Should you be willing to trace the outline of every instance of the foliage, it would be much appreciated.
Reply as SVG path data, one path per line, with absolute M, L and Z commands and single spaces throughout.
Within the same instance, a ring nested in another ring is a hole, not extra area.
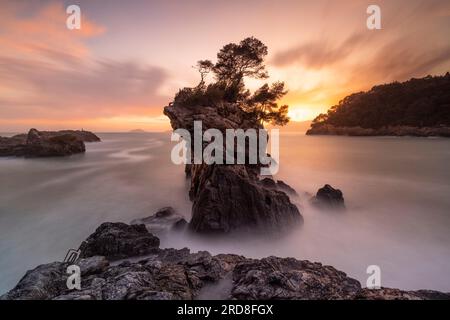
M 419 79 L 412 79 L 403 83 L 396 82 L 373 87 L 370 91 L 356 93 L 346 97 L 336 105 L 330 108 L 326 114 L 321 114 L 313 120 L 312 127 L 317 127 L 326 124 L 341 127 L 348 127 L 359 126 L 363 128 L 369 128 L 378 129 L 385 126 L 396 126 L 400 125 L 420 127 L 429 127 L 442 125 L 450 126 L 450 73 L 445 75 L 433 77 L 429 76 Z
M 284 88 L 284 82 L 276 82 L 270 86 L 266 83 L 261 87 L 248 99 L 243 107 L 246 111 L 255 113 L 262 123 L 271 123 L 277 125 L 284 125 L 288 123 L 289 119 L 287 115 L 288 109 L 288 105 L 279 106 L 277 102 L 280 99 L 287 93 Z
M 264 79 L 268 78 L 268 74 L 265 68 L 264 59 L 268 52 L 267 47 L 259 40 L 253 37 L 250 37 L 243 40 L 238 44 L 234 43 L 227 44 L 221 49 L 217 55 L 217 61 L 215 64 L 209 60 L 202 60 L 198 61 L 195 67 L 199 72 L 201 77 L 200 83 L 195 88 L 185 88 L 180 90 L 175 97 L 175 103 L 180 103 L 190 106 L 213 106 L 220 102 L 238 103 L 243 110 L 253 115 L 262 123 L 272 123 L 278 125 L 284 125 L 288 123 L 289 119 L 287 115 L 288 109 L 288 105 L 278 106 L 277 101 L 283 97 L 286 93 L 283 82 L 277 82 L 271 85 L 265 84 L 253 94 L 245 87 L 244 78 Z M 212 72 L 216 81 L 208 85 L 205 80 L 207 75 Z

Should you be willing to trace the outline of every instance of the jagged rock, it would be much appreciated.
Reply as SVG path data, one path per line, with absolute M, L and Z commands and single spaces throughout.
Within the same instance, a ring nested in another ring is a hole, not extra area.
M 450 300 L 450 294 L 431 290 L 405 291 L 390 288 L 370 289 L 365 288 L 360 291 L 356 297 L 356 299 L 367 300 Z
M 45 300 L 50 299 L 67 289 L 66 284 L 67 277 L 65 276 L 66 269 L 68 264 L 59 262 L 52 262 L 54 263 L 44 264 L 39 266 L 32 270 L 28 271 L 15 287 L 14 289 L 1 297 L 1 300 Z
M 292 204 L 285 192 L 265 186 L 260 181 L 260 165 L 225 165 L 215 164 L 209 165 L 203 164 L 186 165 L 186 177 L 190 179 L 191 183 L 189 195 L 193 203 L 192 210 L 192 218 L 189 224 L 189 229 L 198 233 L 228 233 L 239 229 L 248 231 L 279 232 L 283 231 L 302 222 L 302 217 L 296 206 Z M 186 129 L 193 135 L 194 121 L 202 121 L 202 130 L 213 128 L 225 133 L 226 129 L 262 129 L 261 124 L 252 116 L 242 110 L 238 104 L 228 103 L 220 103 L 214 106 L 202 106 L 194 107 L 172 104 L 164 108 L 164 114 L 169 117 L 173 129 Z
M 385 288 L 378 290 L 361 289 L 361 283 L 330 266 L 288 258 L 271 257 L 258 260 L 231 254 L 222 254 L 214 256 L 205 251 L 190 253 L 189 249 L 160 249 L 153 247 L 150 253 L 144 257 L 133 256 L 131 252 L 139 256 L 147 240 L 143 240 L 144 234 L 150 235 L 142 224 L 130 226 L 124 224 L 104 223 L 84 243 L 85 249 L 121 253 L 129 258 L 112 264 L 104 256 L 94 256 L 80 259 L 75 262 L 81 269 L 81 290 L 68 290 L 66 283 L 69 275 L 65 272 L 69 263 L 57 262 L 41 265 L 26 273 L 16 286 L 6 294 L 2 296 L 0 300 L 32 299 L 79 300 L 156 300 L 208 298 L 208 293 L 226 290 L 219 297 L 233 299 L 414 299 L 450 299 L 450 294 L 430 290 L 408 291 Z M 111 243 L 106 247 L 102 244 L 109 239 Z M 131 253 L 124 254 L 126 247 Z
M 331 186 L 327 184 L 323 187 L 319 189 L 315 197 L 311 198 L 311 203 L 316 206 L 320 208 L 342 209 L 346 207 L 345 206 L 342 190 L 336 189 Z
M 154 215 L 141 219 L 136 219 L 130 222 L 133 224 L 144 224 L 149 232 L 153 233 L 158 234 L 168 231 L 172 229 L 178 230 L 182 230 L 187 226 L 187 221 L 171 207 L 166 207 L 158 210 Z
M 295 189 L 294 189 L 287 184 L 283 181 L 282 180 L 278 180 L 277 182 L 277 186 L 279 190 L 283 191 L 287 194 L 293 196 L 298 196 L 298 194 Z
M 66 156 L 78 153 L 85 153 L 85 147 L 84 142 L 75 136 L 74 135 L 66 134 L 48 137 L 41 135 L 36 129 L 31 129 L 28 135 L 26 145 L 24 152 L 24 157 L 51 157 Z
M 75 263 L 80 267 L 81 275 L 84 276 L 102 272 L 103 271 L 109 266 L 109 261 L 103 256 L 95 256 L 87 258 L 81 259 L 80 259 Z
M 298 196 L 298 193 L 291 187 L 283 181 L 281 180 L 276 181 L 271 178 L 265 178 L 261 180 L 261 183 L 267 188 L 282 191 L 289 195 L 290 196 Z
M 7 156 L 26 157 L 30 158 L 37 157 L 57 157 L 70 155 L 85 152 L 85 147 L 84 142 L 99 141 L 101 140 L 91 132 L 83 131 L 72 131 L 68 130 L 55 132 L 41 131 L 31 128 L 28 134 L 21 134 L 8 138 L 0 137 L 0 156 Z
M 276 231 L 281 232 L 302 222 L 302 218 L 296 206 L 290 202 L 289 197 L 283 192 L 265 187 L 255 177 L 255 170 L 251 167 L 240 165 L 205 165 L 204 168 L 194 173 L 192 180 L 194 185 L 193 198 L 193 214 L 190 224 L 191 230 L 200 233 L 227 233 L 234 230 L 270 232 Z
M 231 295 L 233 299 L 254 300 L 281 299 L 353 299 L 361 289 L 361 285 L 357 280 L 350 278 L 344 273 L 335 269 L 330 266 L 323 266 L 319 263 L 312 263 L 308 261 L 301 261 L 291 258 L 283 258 L 271 257 L 259 260 L 249 260 L 238 264 L 233 271 L 234 286 Z
M 120 259 L 132 256 L 138 256 L 154 252 L 158 248 L 160 243 L 159 239 L 147 231 L 146 227 L 142 224 L 138 225 L 128 225 L 124 223 L 104 223 L 98 227 L 95 232 L 86 239 L 80 246 L 81 253 L 80 257 L 104 256 L 109 259 Z

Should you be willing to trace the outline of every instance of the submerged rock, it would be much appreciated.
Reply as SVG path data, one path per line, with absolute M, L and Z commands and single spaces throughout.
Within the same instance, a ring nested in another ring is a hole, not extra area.
M 39 157 L 60 157 L 85 152 L 85 147 L 84 142 L 100 141 L 100 139 L 91 132 L 83 131 L 72 131 L 68 130 L 55 132 L 45 131 L 39 131 L 31 128 L 28 134 L 22 134 L 11 137 L 10 138 L 0 137 L 0 156 L 5 156 L 26 157 L 30 158 Z
M 377 290 L 362 289 L 360 283 L 335 268 L 317 263 L 289 258 L 270 257 L 262 259 L 251 259 L 231 254 L 222 254 L 214 256 L 204 250 L 193 254 L 187 249 L 159 249 L 156 244 L 160 240 L 148 233 L 143 225 L 128 225 L 120 223 L 103 223 L 81 246 L 84 257 L 74 263 L 81 268 L 81 290 L 69 290 L 66 285 L 68 263 L 57 262 L 41 265 L 26 273 L 16 286 L 0 298 L 2 300 L 30 299 L 37 300 L 157 300 L 208 298 L 212 295 L 225 299 L 358 299 L 450 299 L 450 294 L 427 290 L 412 291 L 384 288 Z M 98 252 L 128 257 L 124 260 L 112 262 L 106 257 L 93 254 Z
M 173 229 L 178 230 L 182 230 L 186 227 L 187 223 L 183 216 L 179 214 L 171 207 L 166 207 L 158 210 L 154 215 L 141 219 L 136 219 L 130 222 L 132 224 L 144 224 L 148 231 L 156 234 L 160 234 L 168 231 Z
M 336 189 L 331 186 L 327 184 L 323 187 L 319 189 L 315 197 L 311 198 L 311 203 L 316 206 L 320 208 L 335 209 L 344 209 L 345 205 L 342 190 Z

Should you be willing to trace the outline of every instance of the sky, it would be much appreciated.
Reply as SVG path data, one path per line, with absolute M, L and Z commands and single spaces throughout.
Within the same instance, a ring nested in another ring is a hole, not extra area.
M 0 4 L 0 132 L 21 132 L 33 127 L 43 130 L 78 129 L 108 132 L 138 129 L 157 131 L 170 129 L 169 121 L 162 113 L 163 107 L 169 103 L 180 88 L 194 86 L 199 82 L 199 75 L 192 66 L 200 59 L 215 59 L 217 53 L 223 45 L 253 36 L 264 42 L 270 51 L 265 61 L 270 77 L 266 82 L 284 81 L 289 92 L 282 102 L 290 106 L 289 114 L 293 121 L 309 120 L 336 104 L 348 94 L 369 89 L 374 85 L 429 75 L 440 75 L 450 71 L 450 0 L 391 0 L 387 1 L 343 0 L 314 1 L 218 0 L 131 0 L 127 1 L 109 0 L 64 1 L 2 0 Z M 69 30 L 66 26 L 67 17 L 66 8 L 73 3 L 81 7 L 81 30 Z M 377 4 L 381 10 L 381 30 L 369 30 L 366 25 L 369 4 Z M 246 84 L 253 90 L 264 83 L 260 81 L 246 80 Z

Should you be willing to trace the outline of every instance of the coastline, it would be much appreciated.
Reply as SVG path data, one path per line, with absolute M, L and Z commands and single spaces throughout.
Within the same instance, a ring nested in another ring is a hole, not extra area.
M 323 125 L 313 127 L 306 132 L 306 135 L 325 135 L 358 136 L 395 136 L 399 137 L 402 136 L 425 137 L 450 137 L 450 127 L 445 126 L 435 127 L 423 127 L 401 126 L 388 126 L 377 129 L 367 128 L 363 128 L 359 126 L 349 127 L 338 127 L 325 124 Z

